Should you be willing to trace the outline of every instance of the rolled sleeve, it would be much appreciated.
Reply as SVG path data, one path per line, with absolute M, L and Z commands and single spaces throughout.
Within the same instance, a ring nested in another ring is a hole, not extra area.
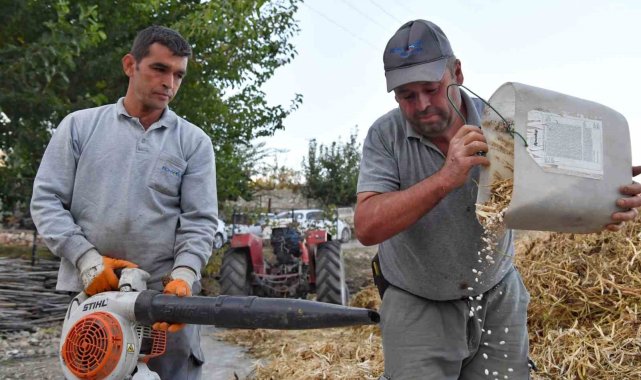
M 375 124 L 369 131 L 363 145 L 363 152 L 360 167 L 357 191 L 359 193 L 368 191 L 382 193 L 399 190 L 400 182 L 398 165 L 393 153 L 393 149 L 388 140 L 384 140 L 381 136 L 381 132 Z

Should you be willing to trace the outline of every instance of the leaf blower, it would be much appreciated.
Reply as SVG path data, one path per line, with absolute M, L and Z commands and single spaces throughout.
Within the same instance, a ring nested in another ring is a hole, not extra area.
M 69 305 L 63 325 L 60 350 L 60 359 L 66 379 L 106 379 L 159 380 L 159 376 L 147 367 L 148 360 L 165 352 L 166 332 L 153 330 L 149 326 L 158 321 L 206 325 L 213 325 L 225 328 L 252 329 L 312 329 L 374 324 L 379 322 L 380 316 L 373 310 L 302 300 L 231 296 L 204 297 L 200 296 L 180 297 L 162 294 L 156 291 L 146 290 L 147 273 L 139 269 L 123 269 L 119 284 L 120 291 L 104 292 L 90 297 L 81 292 Z

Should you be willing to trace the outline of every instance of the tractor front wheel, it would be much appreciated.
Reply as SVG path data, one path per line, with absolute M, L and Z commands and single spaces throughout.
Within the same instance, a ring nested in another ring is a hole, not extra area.
M 223 237 L 221 233 L 216 233 L 214 237 L 213 246 L 213 248 L 217 250 L 221 248 L 224 244 L 225 243 Z
M 340 241 L 343 243 L 348 243 L 351 239 L 351 231 L 349 227 L 345 227 L 341 232 L 340 237 Z
M 340 241 L 333 240 L 320 244 L 317 249 L 315 261 L 316 265 L 316 289 L 317 301 L 336 304 L 348 305 L 349 299 L 349 290 L 347 286 L 345 278 L 344 263 Z
M 220 272 L 220 277 L 219 281 L 221 289 L 220 294 L 223 295 L 227 295 L 242 296 L 251 295 L 251 289 L 249 265 L 249 261 L 248 256 L 244 250 L 235 248 L 232 248 L 225 252 L 222 261 Z

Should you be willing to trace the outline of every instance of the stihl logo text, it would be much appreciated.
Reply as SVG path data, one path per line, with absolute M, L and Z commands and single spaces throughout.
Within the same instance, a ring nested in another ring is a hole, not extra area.
M 83 311 L 87 311 L 92 310 L 103 307 L 106 307 L 108 303 L 108 300 L 106 299 L 102 299 L 104 300 L 101 300 L 85 304 L 83 307 Z

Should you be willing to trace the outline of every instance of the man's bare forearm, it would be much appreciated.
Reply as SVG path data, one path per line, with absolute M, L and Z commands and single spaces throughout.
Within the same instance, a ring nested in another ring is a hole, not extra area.
M 408 228 L 431 210 L 455 187 L 443 172 L 439 172 L 429 177 L 407 189 L 387 193 L 365 192 L 358 194 L 357 204 L 355 214 L 355 228 L 357 237 L 363 245 L 372 245 L 380 243 Z

